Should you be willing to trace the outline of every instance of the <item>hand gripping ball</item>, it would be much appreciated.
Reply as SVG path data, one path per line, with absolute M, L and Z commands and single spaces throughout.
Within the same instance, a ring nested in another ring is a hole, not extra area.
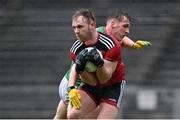
M 97 66 L 93 63 L 91 61 L 87 61 L 85 66 L 85 70 L 88 72 L 95 72 L 97 70 Z M 89 52 L 93 49 L 95 49 L 93 47 L 89 47 L 85 49 L 89 50 L 87 51 Z M 103 57 L 100 51 L 97 49 L 97 50 L 99 53 L 101 57 L 102 59 Z

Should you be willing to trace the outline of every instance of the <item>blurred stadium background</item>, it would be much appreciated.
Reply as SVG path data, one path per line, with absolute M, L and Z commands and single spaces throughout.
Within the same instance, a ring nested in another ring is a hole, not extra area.
M 120 9 L 129 13 L 135 20 L 131 25 L 131 28 L 129 36 L 134 40 L 141 39 L 148 40 L 153 44 L 151 47 L 140 50 L 123 50 L 123 60 L 126 65 L 126 78 L 127 82 L 126 92 L 121 109 L 119 112 L 118 118 L 154 118 L 158 119 L 165 118 L 180 118 L 180 39 L 180 34 L 178 33 L 180 28 L 180 0 L 0 0 L 0 118 L 53 118 L 59 101 L 58 90 L 58 86 L 61 79 L 69 67 L 70 60 L 69 57 L 69 49 L 75 39 L 75 37 L 71 27 L 71 17 L 74 11 L 80 8 L 89 8 L 94 11 L 97 19 L 97 26 L 105 25 L 107 13 L 116 8 Z

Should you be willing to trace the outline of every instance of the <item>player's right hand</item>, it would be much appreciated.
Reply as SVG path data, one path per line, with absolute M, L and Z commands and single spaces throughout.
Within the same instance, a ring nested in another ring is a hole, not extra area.
M 81 108 L 81 104 L 80 100 L 81 98 L 80 94 L 77 89 L 73 88 L 74 89 L 69 90 L 68 94 L 69 98 L 69 103 L 71 106 L 72 107 L 76 109 L 80 109 Z
M 85 65 L 88 59 L 88 50 L 86 49 L 84 49 L 79 53 L 78 54 L 75 61 L 76 65 L 76 71 L 78 74 L 84 71 L 85 69 Z

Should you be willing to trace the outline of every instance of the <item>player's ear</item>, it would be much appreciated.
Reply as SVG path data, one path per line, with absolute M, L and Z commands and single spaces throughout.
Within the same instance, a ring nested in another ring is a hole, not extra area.
M 115 21 L 112 20 L 110 23 L 111 27 L 114 28 L 115 26 Z
M 117 24 L 115 20 L 113 18 L 110 22 L 110 24 L 112 28 L 116 27 L 116 23 Z
M 96 22 L 95 21 L 91 21 L 90 26 L 91 24 L 91 26 L 96 28 Z

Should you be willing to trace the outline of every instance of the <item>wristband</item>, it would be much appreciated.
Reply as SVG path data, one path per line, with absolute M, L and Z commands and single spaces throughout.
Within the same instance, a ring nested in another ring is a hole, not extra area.
M 74 86 L 69 86 L 67 89 L 68 93 L 70 90 L 77 88 Z

